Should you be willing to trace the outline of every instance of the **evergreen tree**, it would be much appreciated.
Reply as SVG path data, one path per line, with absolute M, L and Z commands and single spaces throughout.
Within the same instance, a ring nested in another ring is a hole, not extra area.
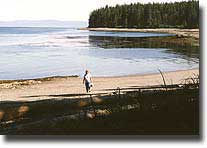
M 165 27 L 184 28 L 198 28 L 199 26 L 199 2 L 195 0 L 190 0 L 192 1 L 188 1 L 169 3 L 152 3 L 144 4 L 138 3 L 127 5 L 117 5 L 114 7 L 109 7 L 108 5 L 103 8 L 98 9 L 91 12 L 89 19 L 89 27 L 105 27 L 128 28 L 161 28 Z

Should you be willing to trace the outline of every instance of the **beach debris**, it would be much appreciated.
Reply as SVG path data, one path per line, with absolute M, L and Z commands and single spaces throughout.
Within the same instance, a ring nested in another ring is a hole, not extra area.
M 88 113 L 90 112 L 86 113 L 86 117 L 90 119 L 91 119 L 95 118 L 95 114 L 93 113 Z
M 141 106 L 138 102 L 137 104 L 126 105 L 121 107 L 122 110 L 127 110 L 136 109 L 140 109 L 140 105 Z
M 84 101 L 80 100 L 82 101 L 79 101 L 78 105 L 79 107 L 83 107 L 88 105 L 88 102 Z
M 3 119 L 4 115 L 4 111 L 2 110 L 0 110 L 0 121 Z
M 41 84 L 42 82 L 41 81 L 33 80 L 24 80 L 20 81 L 17 81 L 7 82 L 0 84 L 0 88 L 3 89 L 15 89 L 21 87 L 19 86 L 30 85 Z
M 24 105 L 20 106 L 20 108 L 18 110 L 18 111 L 19 114 L 17 115 L 21 116 L 25 114 L 25 113 L 29 111 L 29 107 Z
M 101 98 L 97 97 L 93 97 L 93 102 L 98 103 L 96 104 L 103 102 L 103 100 Z
M 96 112 L 97 115 L 101 116 L 105 116 L 111 114 L 111 112 L 109 110 L 105 109 L 104 110 L 98 109 Z

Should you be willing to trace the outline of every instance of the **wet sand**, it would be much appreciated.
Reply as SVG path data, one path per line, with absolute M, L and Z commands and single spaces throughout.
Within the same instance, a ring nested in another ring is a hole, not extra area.
M 199 39 L 199 29 L 185 29 L 169 28 L 165 28 L 149 29 L 137 29 L 121 28 L 80 28 L 80 30 L 98 31 L 106 31 L 123 32 L 146 32 L 161 33 L 165 33 L 174 34 L 178 36 L 179 37 L 191 37 L 195 39 Z
M 70 96 L 81 94 L 85 94 L 85 87 L 82 82 L 82 78 L 78 77 L 50 77 L 52 78 L 38 79 L 30 80 L 26 80 L 0 81 L 0 101 L 32 101 L 46 99 L 68 99 L 72 97 Z M 114 91 L 117 87 L 124 88 L 139 86 L 162 85 L 163 81 L 161 76 L 158 72 L 157 74 L 133 75 L 125 76 L 103 77 L 94 77 L 93 80 L 94 85 L 92 93 L 110 93 Z M 183 70 L 171 72 L 167 72 L 163 73 L 165 77 L 167 84 L 177 84 L 182 83 L 185 78 L 192 77 L 199 74 L 199 69 L 192 69 L 190 70 Z M 106 90 L 110 88 L 112 90 Z

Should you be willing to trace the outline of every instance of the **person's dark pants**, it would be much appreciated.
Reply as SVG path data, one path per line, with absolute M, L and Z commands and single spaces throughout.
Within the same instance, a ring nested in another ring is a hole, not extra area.
M 85 85 L 87 94 L 89 92 L 90 88 L 90 83 L 86 82 Z

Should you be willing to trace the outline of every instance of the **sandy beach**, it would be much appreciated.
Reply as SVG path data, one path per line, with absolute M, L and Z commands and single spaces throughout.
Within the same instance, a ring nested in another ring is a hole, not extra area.
M 199 39 L 199 29 L 185 29 L 169 28 L 164 28 L 148 29 L 140 29 L 118 28 L 80 28 L 80 30 L 98 31 L 106 31 L 123 32 L 146 32 L 161 33 L 165 33 L 174 34 L 178 36 L 179 37 L 191 37 L 195 39 Z
M 1 81 L 0 86 L 0 101 L 30 101 L 46 99 L 60 99 L 71 98 L 68 96 L 80 94 L 85 94 L 85 88 L 82 82 L 82 78 L 78 77 L 57 77 L 55 78 L 51 78 L 48 80 L 40 79 L 15 81 Z M 92 93 L 99 93 L 97 94 L 106 93 L 112 93 L 117 87 L 124 88 L 132 88 L 136 86 L 162 85 L 163 81 L 161 76 L 158 72 L 157 74 L 134 75 L 126 76 L 102 77 L 94 77 L 93 80 L 94 85 Z M 192 77 L 199 74 L 199 69 L 193 69 L 189 70 L 183 70 L 171 72 L 167 72 L 163 73 L 165 77 L 167 84 L 177 84 L 182 83 L 183 80 L 187 78 Z

